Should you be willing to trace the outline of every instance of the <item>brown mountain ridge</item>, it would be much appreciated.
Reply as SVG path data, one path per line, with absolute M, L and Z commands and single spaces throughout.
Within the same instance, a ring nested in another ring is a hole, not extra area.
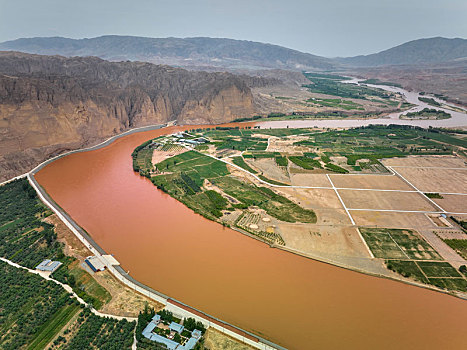
M 57 153 L 90 145 L 131 128 L 176 121 L 181 124 L 200 124 L 228 122 L 240 117 L 247 117 L 256 113 L 249 84 L 269 84 L 267 79 L 257 78 L 253 80 L 227 73 L 212 73 L 193 71 L 141 62 L 110 62 L 94 57 L 71 57 L 30 55 L 16 52 L 0 52 L 0 179 L 6 179 L 28 170 L 38 163 Z

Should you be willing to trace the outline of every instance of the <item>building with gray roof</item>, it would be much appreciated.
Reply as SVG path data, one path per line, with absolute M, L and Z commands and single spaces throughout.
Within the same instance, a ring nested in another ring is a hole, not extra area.
M 37 270 L 49 272 L 53 273 L 56 270 L 62 265 L 62 263 L 58 261 L 52 261 L 49 259 L 47 259 L 43 261 L 38 265 L 36 267 Z
M 184 327 L 184 326 L 180 324 L 175 322 L 171 322 L 171 324 L 169 326 L 170 330 L 173 331 L 180 333 L 183 331 Z

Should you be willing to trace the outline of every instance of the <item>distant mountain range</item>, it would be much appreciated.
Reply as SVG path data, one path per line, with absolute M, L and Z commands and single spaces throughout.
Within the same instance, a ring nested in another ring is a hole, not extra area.
M 256 69 L 273 68 L 299 70 L 313 69 L 324 70 L 333 68 L 334 63 L 328 59 L 275 45 L 239 40 L 200 37 L 194 38 L 153 38 L 111 35 L 88 39 L 70 39 L 59 37 L 37 38 L 26 38 L 0 43 L 0 50 L 10 50 L 36 54 L 72 56 L 95 56 L 112 61 L 121 61 L 125 60 L 150 62 L 151 63 L 185 67 L 215 67 L 245 69 Z
M 193 38 L 153 38 L 111 35 L 88 39 L 71 39 L 59 37 L 31 38 L 26 38 L 0 43 L 0 50 L 15 51 L 46 55 L 79 56 L 95 56 L 112 61 L 144 61 L 157 64 L 163 64 L 204 70 L 220 68 L 241 70 L 246 69 L 254 70 L 259 69 L 314 70 L 333 70 L 342 67 L 371 67 L 389 65 L 413 65 L 438 63 L 456 60 L 467 59 L 467 40 L 458 38 L 454 39 L 440 38 L 442 37 L 415 40 L 381 52 L 364 56 L 331 59 L 302 52 L 275 45 L 249 41 L 218 38 L 197 37 Z
M 467 60 L 467 40 L 459 38 L 451 39 L 437 37 L 435 38 L 421 39 L 408 42 L 403 44 L 375 54 L 345 58 L 338 58 L 338 62 L 351 66 L 365 67 L 369 67 L 389 65 L 405 65 L 432 64 L 458 60 Z

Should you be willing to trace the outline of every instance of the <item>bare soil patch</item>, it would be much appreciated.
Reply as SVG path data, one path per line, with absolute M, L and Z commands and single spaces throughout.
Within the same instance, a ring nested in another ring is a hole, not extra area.
M 439 237 L 444 240 L 445 239 L 463 239 L 463 240 L 467 239 L 467 235 L 465 232 L 458 230 L 434 230 L 433 232 Z
M 248 165 L 252 165 L 254 169 L 258 169 L 262 175 L 266 176 L 267 178 L 281 182 L 290 183 L 290 181 L 287 170 L 286 168 L 280 167 L 276 164 L 275 158 L 264 158 L 262 159 L 258 159 L 254 160 L 248 159 Z
M 65 245 L 63 247 L 65 255 L 74 257 L 80 260 L 82 260 L 91 254 L 90 250 L 83 245 L 83 244 L 75 235 L 57 216 L 54 214 L 43 220 L 55 226 L 55 231 L 57 235 L 57 239 Z
M 332 186 L 327 178 L 325 174 L 302 173 L 294 173 L 290 175 L 291 179 L 292 185 L 299 186 L 306 186 L 327 187 L 332 187 Z
M 401 192 L 362 191 L 350 190 L 338 190 L 347 208 L 358 209 L 372 209 L 395 210 L 406 210 L 429 211 L 437 211 L 437 209 L 423 197 L 419 193 Z
M 295 202 L 299 203 L 303 207 L 309 209 L 331 208 L 336 209 L 342 209 L 342 206 L 334 190 L 330 189 L 311 189 L 289 188 L 281 188 L 277 190 L 282 193 L 288 197 L 288 198 L 293 197 Z
M 409 185 L 397 176 L 389 175 L 347 175 L 344 174 L 340 175 L 329 175 L 331 179 L 336 187 L 349 188 L 375 189 L 404 190 L 414 190 Z
M 215 329 L 209 328 L 206 333 L 205 336 L 204 348 L 212 350 L 250 350 L 255 349 L 246 344 L 242 343 L 235 339 Z
M 351 225 L 351 222 L 347 214 L 344 209 L 314 209 L 317 216 L 317 224 L 330 225 Z
M 427 216 L 436 226 L 441 227 L 448 227 L 451 225 L 443 218 L 441 218 L 439 214 L 426 214 Z
M 163 305 L 145 297 L 142 295 L 129 288 L 116 279 L 109 271 L 106 270 L 95 274 L 93 276 L 99 284 L 103 286 L 113 296 L 110 302 L 104 305 L 100 311 L 102 312 L 120 316 L 133 317 L 137 317 L 139 312 L 144 309 L 146 303 L 157 311 L 162 309 Z
M 403 158 L 392 158 L 384 159 L 383 164 L 391 166 L 402 166 L 425 167 L 441 167 L 454 168 L 465 167 L 467 166 L 465 162 L 462 158 L 456 156 L 446 155 L 434 155 L 432 156 L 410 156 Z
M 356 224 L 360 226 L 372 226 L 392 228 L 415 228 L 420 227 L 437 228 L 423 213 L 408 213 L 386 212 L 364 211 L 350 211 L 351 214 Z
M 467 196 L 459 195 L 449 195 L 443 194 L 443 199 L 433 199 L 433 201 L 440 205 L 443 209 L 449 212 L 452 212 L 467 213 Z M 467 171 L 466 173 L 466 178 L 467 176 Z
M 467 193 L 467 168 L 464 170 L 442 169 L 436 168 L 437 169 L 421 168 L 395 168 L 395 170 L 421 191 L 426 192 L 438 192 L 461 193 Z
M 185 152 L 188 150 L 185 148 L 180 146 L 178 147 L 174 147 L 174 150 L 168 151 L 154 151 L 153 153 L 152 160 L 152 164 L 156 164 L 161 162 L 166 159 L 177 155 Z
M 266 151 L 273 152 L 286 153 L 290 155 L 301 155 L 310 149 L 307 147 L 294 145 L 294 143 L 300 141 L 308 139 L 308 137 L 302 136 L 297 136 L 293 135 L 295 136 L 290 136 L 286 138 L 271 137 L 269 140 L 269 145 Z
M 357 257 L 370 257 L 356 229 L 352 227 L 332 226 L 307 225 L 299 224 L 280 224 L 280 228 L 287 247 L 299 250 L 306 253 L 324 253 L 332 255 L 339 255 Z

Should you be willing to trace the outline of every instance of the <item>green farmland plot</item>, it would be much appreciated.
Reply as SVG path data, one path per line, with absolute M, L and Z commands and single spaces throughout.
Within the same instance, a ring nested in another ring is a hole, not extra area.
M 465 259 L 467 259 L 467 240 L 455 239 L 444 239 L 446 240 L 442 240 L 447 244 Z M 460 222 L 465 224 L 461 227 L 464 227 L 466 222 L 464 221 L 460 221 Z
M 237 165 L 249 172 L 255 174 L 257 173 L 257 171 L 251 168 L 245 161 L 242 156 L 237 156 L 232 158 L 232 162 Z
M 360 231 L 370 249 L 375 257 L 380 258 L 394 259 L 399 258 L 403 259 L 407 257 L 397 244 L 391 237 L 387 232 L 386 229 L 380 229 L 360 228 Z
M 416 262 L 428 278 L 435 277 L 462 277 L 458 271 L 452 266 L 447 262 L 423 261 Z
M 463 291 L 463 292 L 467 291 L 467 282 L 465 279 L 461 278 L 430 278 L 429 280 L 430 284 L 431 284 L 443 289 L 450 290 Z
M 79 309 L 76 303 L 62 287 L 41 277 L 11 266 L 0 261 L 0 303 L 1 307 L 0 318 L 0 349 L 18 349 L 22 348 L 43 349 L 47 344 Z
M 362 235 L 375 256 L 379 258 L 393 259 L 397 258 L 419 260 L 441 260 L 441 258 L 437 252 L 422 238 L 415 232 L 411 230 L 379 228 L 359 228 Z
M 385 262 L 388 269 L 398 273 L 405 277 L 411 277 L 418 281 L 425 283 L 429 283 L 429 280 L 425 276 L 419 267 L 414 261 L 400 260 L 386 260 Z
M 407 278 L 411 278 L 417 281 L 432 285 L 440 288 L 459 291 L 467 291 L 467 282 L 462 276 L 449 262 L 443 261 L 441 257 L 426 241 L 413 231 L 400 229 L 374 228 L 360 228 L 360 231 L 370 249 L 376 258 L 385 258 L 385 263 L 387 268 Z

